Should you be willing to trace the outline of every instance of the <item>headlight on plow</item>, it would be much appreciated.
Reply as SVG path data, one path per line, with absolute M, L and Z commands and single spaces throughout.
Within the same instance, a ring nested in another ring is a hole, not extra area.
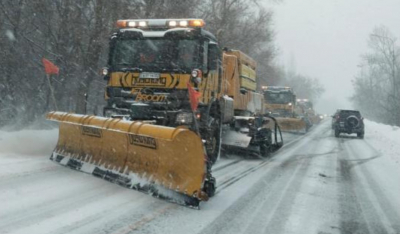
M 176 123 L 179 124 L 191 124 L 193 121 L 193 114 L 189 112 L 183 112 L 178 114 L 177 113 L 176 119 Z

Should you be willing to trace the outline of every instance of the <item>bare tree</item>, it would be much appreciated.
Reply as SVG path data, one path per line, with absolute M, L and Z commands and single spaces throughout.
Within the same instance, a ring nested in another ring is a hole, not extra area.
M 40 60 L 44 57 L 50 60 L 60 68 L 60 75 L 52 77 L 58 108 L 63 111 L 83 113 L 86 109 L 91 113 L 99 113 L 102 108 L 105 83 L 97 71 L 107 63 L 109 34 L 115 29 L 115 23 L 117 19 L 130 18 L 185 18 L 200 17 L 206 20 L 208 30 L 217 35 L 222 45 L 235 49 L 239 49 L 255 57 L 259 64 L 259 73 L 261 78 L 268 79 L 275 76 L 270 75 L 274 69 L 273 62 L 275 51 L 273 44 L 272 13 L 260 5 L 261 0 L 124 0 L 118 1 L 96 0 L 81 1 L 73 0 L 45 0 L 39 1 L 17 0 L 0 0 L 0 7 L 0 79 L 0 126 L 12 122 L 19 121 L 23 124 L 28 124 L 36 119 L 41 118 L 48 111 L 54 109 L 49 98 L 50 92 Z M 89 95 L 86 101 L 85 94 Z
M 357 106 L 365 112 L 372 118 L 376 120 L 391 124 L 400 125 L 400 48 L 396 43 L 396 39 L 385 26 L 381 26 L 374 29 L 369 37 L 368 44 L 371 51 L 362 56 L 361 70 L 358 76 L 354 79 L 353 84 L 355 88 L 355 93 L 352 99 Z

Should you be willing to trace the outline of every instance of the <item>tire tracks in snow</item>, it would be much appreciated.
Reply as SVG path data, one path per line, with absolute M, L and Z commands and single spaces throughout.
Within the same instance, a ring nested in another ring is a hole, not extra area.
M 389 200 L 382 191 L 379 185 L 369 171 L 362 164 L 367 163 L 376 158 L 381 157 L 380 153 L 363 140 L 348 140 L 340 138 L 338 142 L 339 146 L 344 149 L 343 154 L 338 155 L 338 169 L 341 175 L 338 179 L 338 182 L 341 186 L 341 193 L 339 198 L 341 210 L 341 216 L 340 229 L 342 233 L 369 233 L 373 234 L 396 233 L 400 233 L 400 219 L 397 212 L 393 208 Z M 355 146 L 368 148 L 373 155 L 365 158 L 364 154 L 360 155 L 360 152 L 356 152 Z M 367 191 L 371 191 L 373 198 L 372 200 Z M 366 183 L 362 183 L 361 179 L 365 179 Z
M 380 191 L 380 186 L 375 181 L 370 173 L 362 164 L 366 163 L 381 156 L 378 152 L 363 140 L 346 138 L 338 138 L 338 146 L 343 149 L 343 153 L 338 156 L 338 171 L 341 176 L 337 178 L 340 189 L 340 193 L 338 198 L 340 209 L 340 229 L 341 233 L 369 233 L 373 234 L 396 233 L 400 233 L 399 219 L 396 211 L 394 211 L 384 193 Z M 364 159 L 365 155 L 361 155 L 352 148 L 360 143 L 369 148 L 373 155 Z M 377 202 L 371 200 L 366 191 L 371 190 Z M 383 211 L 385 217 L 382 217 L 376 207 Z M 391 226 L 385 225 L 384 219 L 389 220 Z M 368 188 L 360 181 L 364 178 L 367 183 Z
M 291 201 L 295 198 L 296 192 L 301 185 L 309 167 L 313 157 L 303 157 L 303 155 L 292 156 L 302 149 L 307 149 L 307 144 L 314 139 L 307 140 L 302 140 L 297 144 L 283 152 L 285 159 L 281 159 L 282 155 L 278 155 L 271 160 L 268 167 L 263 167 L 268 170 L 261 180 L 254 185 L 249 191 L 230 207 L 226 210 L 213 222 L 200 233 L 277 233 L 284 228 L 286 218 L 291 209 Z M 312 135 L 320 133 L 314 130 Z M 313 145 L 317 148 L 317 143 Z

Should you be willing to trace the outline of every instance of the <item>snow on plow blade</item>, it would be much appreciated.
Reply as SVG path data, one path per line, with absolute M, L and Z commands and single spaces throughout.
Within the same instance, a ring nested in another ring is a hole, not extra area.
M 306 124 L 304 120 L 293 118 L 289 118 L 277 117 L 276 119 L 280 127 L 282 132 L 301 133 L 306 133 L 307 131 Z
M 182 194 L 187 205 L 187 198 L 192 199 L 196 202 L 208 200 L 207 194 L 202 190 L 207 171 L 206 162 L 201 139 L 193 132 L 183 127 L 173 128 L 142 123 L 142 122 L 75 114 L 69 114 L 61 112 L 52 112 L 47 115 L 47 119 L 59 122 L 59 137 L 57 145 L 52 155 L 51 159 L 69 167 L 99 176 L 117 183 L 137 189 L 151 186 L 154 193 L 154 186 L 164 191 L 162 187 L 167 188 L 166 193 L 173 191 L 173 196 Z M 155 191 L 160 197 L 165 196 Z

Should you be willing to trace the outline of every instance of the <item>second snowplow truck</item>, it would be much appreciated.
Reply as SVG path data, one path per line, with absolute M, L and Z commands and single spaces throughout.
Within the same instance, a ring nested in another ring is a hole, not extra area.
M 249 57 L 238 51 L 223 52 L 219 47 L 215 36 L 204 29 L 205 23 L 202 19 L 148 19 L 144 20 L 121 20 L 117 22 L 118 30 L 110 37 L 108 66 L 103 69 L 104 78 L 107 82 L 105 96 L 107 104 L 104 110 L 104 117 L 68 114 L 58 112 L 50 113 L 48 118 L 60 122 L 60 134 L 57 146 L 51 159 L 76 169 L 86 171 L 113 181 L 134 187 L 150 187 L 151 191 L 160 195 L 158 188 L 163 187 L 174 191 L 183 196 L 186 204 L 197 205 L 199 201 L 205 201 L 215 193 L 216 183 L 211 174 L 211 166 L 219 157 L 222 145 L 222 133 L 223 125 L 232 126 L 233 130 L 247 137 L 244 148 L 266 154 L 280 148 L 282 144 L 278 139 L 279 128 L 274 119 L 262 115 L 262 95 L 254 92 L 255 86 L 240 80 L 241 75 L 250 74 L 250 79 L 255 79 L 255 65 Z
M 285 86 L 261 86 L 264 93 L 265 111 L 276 118 L 282 130 L 286 132 L 305 133 L 308 129 L 307 121 L 303 118 L 297 115 L 296 111 L 297 105 L 296 100 L 296 96 L 292 88 Z

